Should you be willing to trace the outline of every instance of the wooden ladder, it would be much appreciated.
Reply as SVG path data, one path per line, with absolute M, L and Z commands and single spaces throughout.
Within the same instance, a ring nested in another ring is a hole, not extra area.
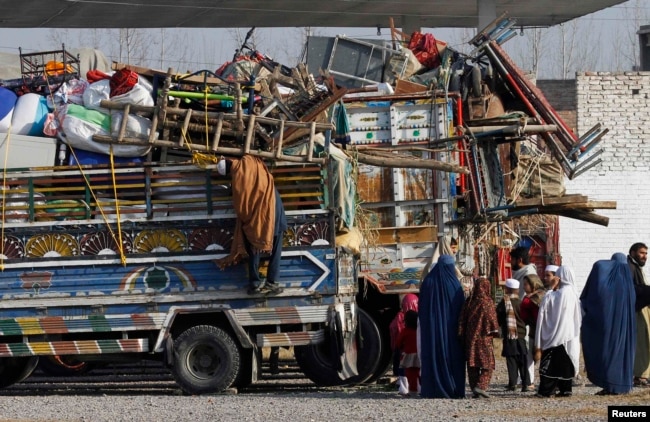
M 161 93 L 155 106 L 147 106 L 103 100 L 101 106 L 110 110 L 123 111 L 123 117 L 117 134 L 108 135 L 93 135 L 93 140 L 102 143 L 140 145 L 178 149 L 188 149 L 199 152 L 240 156 L 247 154 L 278 161 L 325 163 L 325 158 L 314 156 L 316 135 L 334 129 L 333 124 L 325 123 L 293 121 L 278 119 L 252 114 L 243 114 L 240 85 L 235 83 L 235 113 L 215 112 L 208 112 L 190 109 L 183 109 L 169 105 L 167 99 L 171 84 L 170 72 L 168 73 Z M 286 155 L 282 150 L 287 133 L 293 133 L 299 129 L 308 134 L 306 153 L 298 155 Z M 147 137 L 126 137 L 128 116 L 133 113 L 152 119 L 152 127 Z M 189 146 L 185 135 L 193 131 L 212 134 L 209 144 L 192 143 Z M 254 148 L 254 142 L 258 136 L 266 141 L 271 150 L 262 150 Z M 236 147 L 222 145 L 226 133 L 240 144 Z M 170 129 L 180 129 L 181 136 L 173 140 Z M 199 120 L 206 123 L 194 123 L 193 119 Z M 266 133 L 273 133 L 273 138 Z

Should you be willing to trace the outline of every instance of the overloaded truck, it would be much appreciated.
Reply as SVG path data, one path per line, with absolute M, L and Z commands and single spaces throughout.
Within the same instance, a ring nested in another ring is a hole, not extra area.
M 335 243 L 336 207 L 332 207 L 332 166 L 329 156 L 330 124 L 293 122 L 243 112 L 242 90 L 235 84 L 234 95 L 219 99 L 235 109 L 217 112 L 178 107 L 169 94 L 178 76 L 166 73 L 155 105 L 117 100 L 118 96 L 91 94 L 104 113 L 93 116 L 87 102 L 59 104 L 54 113 L 59 124 L 54 137 L 18 135 L 10 125 L 2 134 L 1 232 L 0 257 L 0 387 L 8 386 L 28 378 L 40 358 L 55 357 L 81 362 L 156 359 L 166 363 L 183 392 L 198 395 L 252 384 L 260 370 L 262 347 L 293 347 L 301 369 L 318 383 L 326 384 L 363 382 L 376 372 L 381 351 L 378 330 L 371 317 L 357 306 L 357 256 Z M 231 179 L 218 174 L 216 167 L 224 154 L 231 157 L 253 154 L 266 162 L 285 207 L 289 227 L 284 235 L 279 284 L 285 289 L 279 294 L 249 293 L 246 264 L 221 268 L 218 261 L 229 253 L 237 218 L 233 208 Z M 64 51 L 52 74 L 42 68 L 46 84 L 26 83 L 24 74 L 20 85 L 34 96 L 45 85 L 46 94 L 35 100 L 40 103 L 66 83 L 76 85 L 79 72 L 69 65 Z M 120 157 L 120 148 L 145 148 L 138 159 Z M 140 83 L 135 71 L 125 71 L 118 83 Z M 281 147 L 289 133 L 300 139 L 290 151 Z M 209 133 L 209 143 L 190 139 Z M 262 149 L 259 139 L 276 142 Z M 86 148 L 79 147 L 80 136 Z
M 285 292 L 275 295 L 249 294 L 245 264 L 220 269 L 216 261 L 226 255 L 232 241 L 236 218 L 231 205 L 230 181 L 218 175 L 214 165 L 148 162 L 136 165 L 116 165 L 64 166 L 5 170 L 3 176 L 3 213 L 0 284 L 0 383 L 4 388 L 29 376 L 40 356 L 71 356 L 80 361 L 118 360 L 125 357 L 159 359 L 169 365 L 180 387 L 187 393 L 206 393 L 251 383 L 260 367 L 259 348 L 273 346 L 310 347 L 334 336 L 341 341 L 341 352 L 353 347 L 358 317 L 363 325 L 368 317 L 356 307 L 356 260 L 349 252 L 335 247 L 332 216 L 324 189 L 327 172 L 325 164 L 277 164 L 271 169 L 285 205 L 289 226 L 281 259 L 280 280 Z M 299 362 L 305 371 L 320 370 L 305 358 Z M 338 377 L 339 366 L 333 365 L 330 377 Z M 356 375 L 354 360 L 346 373 Z

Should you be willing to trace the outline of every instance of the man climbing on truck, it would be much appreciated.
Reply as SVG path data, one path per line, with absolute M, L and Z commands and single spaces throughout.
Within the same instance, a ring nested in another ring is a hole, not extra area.
M 253 156 L 246 155 L 239 159 L 222 158 L 216 167 L 221 176 L 230 175 L 232 179 L 232 190 L 233 204 L 237 217 L 237 221 L 230 254 L 218 262 L 221 267 L 235 264 L 248 255 L 249 294 L 262 293 L 280 293 L 284 290 L 278 284 L 279 272 L 282 250 L 283 233 L 287 228 L 287 222 L 283 204 L 274 182 L 273 177 L 262 160 Z M 266 280 L 262 280 L 259 273 L 260 255 L 270 253 Z

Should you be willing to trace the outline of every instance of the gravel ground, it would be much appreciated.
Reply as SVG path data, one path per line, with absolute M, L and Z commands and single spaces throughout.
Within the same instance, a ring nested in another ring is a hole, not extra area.
M 488 392 L 492 395 L 490 399 L 438 400 L 400 397 L 392 384 L 382 384 L 351 388 L 319 388 L 302 378 L 290 365 L 286 365 L 278 376 L 269 376 L 240 393 L 203 396 L 183 396 L 167 373 L 157 369 L 138 369 L 134 375 L 126 376 L 116 371 L 73 378 L 49 378 L 36 374 L 25 382 L 0 391 L 0 421 L 246 421 L 392 421 L 475 420 L 490 421 L 563 420 L 586 421 L 607 419 L 607 404 L 646 404 L 650 398 L 650 389 L 636 389 L 626 396 L 594 396 L 598 388 L 589 384 L 575 387 L 573 398 L 536 399 L 533 393 L 505 392 L 506 371 L 503 359 L 497 358 L 497 371 Z

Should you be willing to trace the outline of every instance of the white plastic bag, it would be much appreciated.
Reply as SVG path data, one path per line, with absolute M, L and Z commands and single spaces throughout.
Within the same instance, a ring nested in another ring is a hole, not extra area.
M 130 138 L 148 139 L 148 140 L 152 124 L 151 120 L 142 116 L 129 114 L 127 120 L 126 128 L 124 136 Z M 114 138 L 118 136 L 122 124 L 123 116 L 123 112 L 111 112 L 111 134 Z
M 88 151 L 106 154 L 110 153 L 111 144 L 97 142 L 92 139 L 93 135 L 110 135 L 111 119 L 109 115 L 100 112 L 96 110 L 92 110 L 73 104 L 69 104 L 62 120 L 62 124 L 61 128 L 64 135 L 65 142 L 75 148 L 79 148 Z M 117 145 L 113 145 L 113 155 L 120 157 L 130 157 L 143 156 L 149 152 L 151 146 Z

